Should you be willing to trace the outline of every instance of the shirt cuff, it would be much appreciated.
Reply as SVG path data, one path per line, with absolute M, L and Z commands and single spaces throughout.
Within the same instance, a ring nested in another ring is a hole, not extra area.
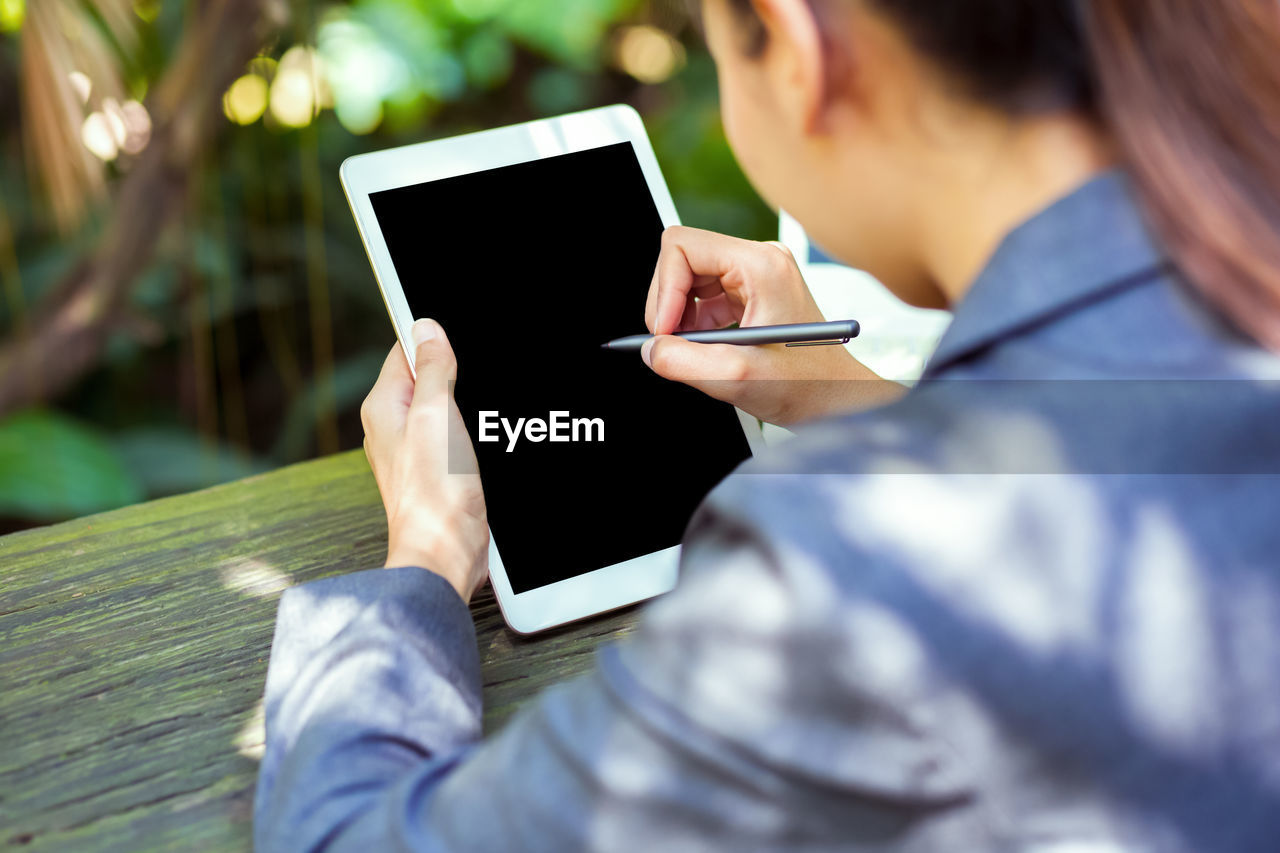
M 281 682 L 290 683 L 294 671 L 331 643 L 343 631 L 359 619 L 373 618 L 420 647 L 425 646 L 434 665 L 448 680 L 473 695 L 478 708 L 480 692 L 480 665 L 476 635 L 469 608 L 445 578 L 418 566 L 389 569 L 372 569 L 319 580 L 286 590 L 281 598 L 272 653 L 272 667 Z

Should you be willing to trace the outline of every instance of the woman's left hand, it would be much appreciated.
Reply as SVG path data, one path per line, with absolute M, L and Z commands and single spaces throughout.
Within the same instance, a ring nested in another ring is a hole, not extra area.
M 489 537 L 486 509 L 472 442 L 452 394 L 457 361 L 442 328 L 432 320 L 418 320 L 414 325 L 416 383 L 399 344 L 392 349 L 375 384 L 360 410 L 365 432 L 365 450 L 386 508 L 389 538 L 386 567 L 420 566 L 444 577 L 466 602 L 487 576 Z

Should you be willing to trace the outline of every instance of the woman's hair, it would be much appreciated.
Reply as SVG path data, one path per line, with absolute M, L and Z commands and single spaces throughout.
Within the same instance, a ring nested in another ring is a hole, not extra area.
M 1280 3 L 1275 0 L 861 0 L 896 23 L 912 44 L 972 97 L 1015 114 L 1067 107 L 1095 116 L 1110 130 L 1136 183 L 1149 217 L 1179 269 L 1222 313 L 1269 348 L 1280 351 Z M 751 53 L 764 49 L 765 33 L 748 0 L 729 0 L 743 14 Z M 848 0 L 809 0 L 816 8 Z

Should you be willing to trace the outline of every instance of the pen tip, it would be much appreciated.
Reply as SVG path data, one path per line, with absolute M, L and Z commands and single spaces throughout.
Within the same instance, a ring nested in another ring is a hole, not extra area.
M 601 349 L 607 350 L 611 349 L 610 345 L 607 343 L 603 344 L 601 344 Z

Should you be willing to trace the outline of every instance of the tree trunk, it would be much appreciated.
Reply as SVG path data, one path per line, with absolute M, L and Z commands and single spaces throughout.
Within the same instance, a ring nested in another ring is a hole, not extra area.
M 24 332 L 0 349 L 0 417 L 28 405 L 57 396 L 96 365 L 134 285 L 149 262 L 166 225 L 180 218 L 191 177 L 200 157 L 223 122 L 221 96 L 263 44 L 286 22 L 286 9 L 279 0 L 207 0 L 185 30 L 175 61 L 154 89 L 147 103 L 152 121 L 152 138 L 129 172 L 120 181 L 105 218 L 108 225 L 101 240 L 31 312 Z

